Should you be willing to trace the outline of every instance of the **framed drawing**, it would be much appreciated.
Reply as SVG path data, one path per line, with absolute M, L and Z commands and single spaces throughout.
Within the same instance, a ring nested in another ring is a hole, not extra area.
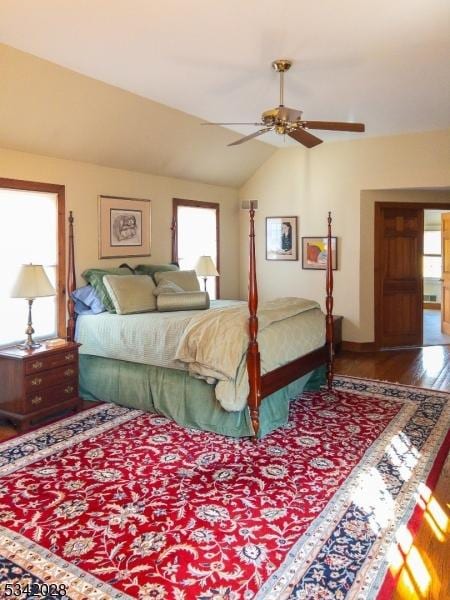
M 266 217 L 266 260 L 285 260 L 294 261 L 298 260 L 298 246 L 297 219 L 296 215 L 286 217 Z
M 150 200 L 138 199 L 100 195 L 99 200 L 99 258 L 129 257 L 136 256 L 149 256 L 151 245 L 151 219 Z
M 306 269 L 325 270 L 327 265 L 327 251 L 328 241 L 327 237 L 302 237 L 302 268 Z M 332 269 L 337 270 L 337 238 L 332 236 Z

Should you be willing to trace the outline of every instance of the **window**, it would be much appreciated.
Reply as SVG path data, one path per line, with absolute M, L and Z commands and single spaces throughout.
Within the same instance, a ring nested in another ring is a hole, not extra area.
M 440 278 L 442 274 L 441 236 L 441 230 L 437 230 L 435 231 L 424 231 L 424 241 L 423 274 L 425 278 Z
M 63 288 L 64 276 L 64 243 L 58 240 L 64 240 L 64 186 L 0 179 L 0 207 L 3 225 L 0 240 L 0 271 L 2 275 L 2 284 L 0 288 L 0 346 L 5 346 L 24 340 L 27 321 L 27 304 L 25 299 L 10 298 L 10 292 L 22 263 L 42 264 L 51 282 L 57 291 L 57 296 L 35 299 L 32 315 L 36 339 L 65 336 L 65 317 Z
M 219 204 L 197 201 L 173 199 L 174 223 L 174 233 L 172 259 L 179 263 L 181 269 L 193 269 L 199 257 L 203 255 L 210 256 L 220 274 L 219 247 Z M 207 277 L 206 288 L 211 298 L 214 299 L 219 297 L 219 286 L 218 277 Z M 200 288 L 204 290 L 204 279 L 199 277 Z

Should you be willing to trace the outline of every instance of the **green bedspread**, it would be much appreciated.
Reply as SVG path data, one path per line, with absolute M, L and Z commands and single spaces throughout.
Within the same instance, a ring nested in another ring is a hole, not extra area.
M 248 408 L 235 412 L 227 412 L 221 407 L 214 394 L 214 386 L 190 376 L 189 372 L 81 354 L 80 359 L 80 394 L 84 399 L 110 401 L 120 405 L 160 414 L 169 417 L 181 425 L 234 437 L 245 437 L 253 434 Z M 260 429 L 258 437 L 263 437 L 288 421 L 289 401 L 305 390 L 317 389 L 324 381 L 324 367 L 320 367 L 263 400 L 260 411 Z

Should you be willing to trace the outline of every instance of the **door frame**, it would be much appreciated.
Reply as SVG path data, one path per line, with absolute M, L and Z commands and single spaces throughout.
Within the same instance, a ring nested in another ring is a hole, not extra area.
M 217 262 L 216 267 L 218 272 L 220 273 L 220 204 L 215 202 L 211 202 L 176 198 L 172 198 L 172 223 L 171 227 L 172 233 L 172 262 L 178 263 L 178 257 L 177 212 L 179 206 L 183 206 L 207 209 L 214 209 L 216 212 L 216 250 Z M 220 299 L 220 277 L 215 277 L 216 293 L 216 298 Z
M 382 312 L 382 303 L 380 302 L 381 292 L 380 262 L 381 254 L 380 217 L 381 214 L 380 209 L 385 208 L 395 208 L 400 206 L 406 208 L 419 208 L 423 210 L 428 209 L 442 210 L 446 211 L 450 210 L 450 202 L 395 202 L 391 201 L 387 202 L 379 201 L 375 201 L 374 232 L 374 309 L 375 331 L 375 348 L 378 350 L 382 348 L 380 327 Z M 422 332 L 422 340 L 421 344 L 423 347 L 423 329 Z M 422 295 L 422 308 L 423 306 L 423 293 Z M 406 346 L 411 348 L 418 346 Z

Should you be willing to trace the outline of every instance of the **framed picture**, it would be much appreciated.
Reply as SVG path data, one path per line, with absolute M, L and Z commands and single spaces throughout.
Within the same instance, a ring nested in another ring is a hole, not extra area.
M 302 269 L 308 269 L 325 270 L 327 266 L 327 258 L 328 254 L 327 250 L 328 244 L 328 237 L 302 237 Z M 337 270 L 337 238 L 332 236 L 332 269 Z
M 285 260 L 294 261 L 298 260 L 298 246 L 297 219 L 296 215 L 286 217 L 266 217 L 266 260 Z
M 149 256 L 151 245 L 151 219 L 150 200 L 100 195 L 99 200 L 99 258 L 129 257 L 136 256 Z

